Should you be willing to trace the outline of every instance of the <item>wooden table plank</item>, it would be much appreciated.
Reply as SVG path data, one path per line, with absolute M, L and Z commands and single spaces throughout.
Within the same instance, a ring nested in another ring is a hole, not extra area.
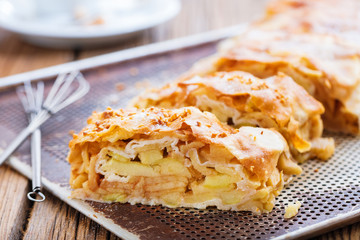
M 359 240 L 360 238 L 360 222 L 357 222 L 357 223 L 347 226 L 331 232 L 324 234 L 321 236 L 312 239 L 315 240 Z M 360 217 L 358 220 L 360 221 Z
M 0 194 L 1 198 L 0 203 L 0 239 L 20 239 L 22 235 L 23 228 L 26 223 L 27 216 L 32 204 L 27 200 L 26 195 L 30 189 L 30 185 L 27 179 L 14 171 L 7 166 L 0 166 Z
M 105 240 L 109 238 L 116 239 L 114 235 L 77 211 L 58 199 L 45 190 L 44 193 L 47 197 L 46 201 L 39 203 L 35 203 L 30 215 L 26 230 L 24 234 L 24 239 L 36 239 L 40 240 L 53 239 L 94 239 Z
M 41 68 L 71 61 L 74 59 L 74 52 L 71 50 L 56 50 L 37 47 L 31 45 L 23 42 L 19 37 L 3 30 L 0 30 L 0 77 L 2 77 L 10 75 L 24 72 Z
M 69 207 L 64 203 L 53 196 L 46 191 L 43 191 L 47 198 L 46 201 L 39 203 L 34 203 L 34 206 L 29 217 L 29 220 L 27 228 L 24 234 L 24 239 L 75 239 L 76 235 L 77 223 L 79 213 L 75 211 L 71 211 Z

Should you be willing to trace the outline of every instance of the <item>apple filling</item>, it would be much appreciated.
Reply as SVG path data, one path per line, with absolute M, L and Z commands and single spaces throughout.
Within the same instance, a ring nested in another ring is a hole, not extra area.
M 94 175 L 97 182 L 94 187 L 89 184 L 89 180 L 85 174 L 81 174 L 71 181 L 74 188 L 81 188 L 82 197 L 111 202 L 124 202 L 150 204 L 161 204 L 169 207 L 192 206 L 199 208 L 205 208 L 209 206 L 216 206 L 221 209 L 248 210 L 255 212 L 271 211 L 273 207 L 275 198 L 283 187 L 284 181 L 294 174 L 298 174 L 302 171 L 298 165 L 283 154 L 277 153 L 272 157 L 279 159 L 276 167 L 271 173 L 267 179 L 261 180 L 250 170 L 244 168 L 230 151 L 223 146 L 211 145 L 200 142 L 185 143 L 176 139 L 131 141 L 124 147 L 109 146 L 101 149 L 89 162 L 95 161 Z

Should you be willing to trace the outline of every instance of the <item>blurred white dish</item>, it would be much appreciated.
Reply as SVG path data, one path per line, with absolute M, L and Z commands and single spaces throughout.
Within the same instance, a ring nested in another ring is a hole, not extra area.
M 23 13 L 28 9 L 32 9 L 25 6 L 21 9 L 10 1 L 6 0 L 0 0 L 0 27 L 12 32 L 19 34 L 24 40 L 36 45 L 54 48 L 78 48 L 104 45 L 122 40 L 143 30 L 157 25 L 170 19 L 178 13 L 181 7 L 179 0 L 148 0 L 144 1 L 135 8 L 131 10 L 124 11 L 104 12 L 91 24 L 84 23 L 83 19 L 77 19 L 76 13 L 69 15 L 69 12 L 60 11 L 54 14 L 49 15 L 43 14 Z

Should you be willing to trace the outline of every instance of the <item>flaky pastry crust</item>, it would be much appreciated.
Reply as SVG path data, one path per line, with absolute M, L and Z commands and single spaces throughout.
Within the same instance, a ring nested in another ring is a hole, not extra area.
M 334 153 L 334 140 L 322 138 L 323 126 L 320 116 L 324 111 L 322 104 L 315 99 L 289 77 L 281 73 L 275 76 L 265 79 L 260 79 L 248 73 L 237 71 L 232 72 L 218 72 L 202 77 L 198 76 L 166 85 L 162 88 L 153 89 L 133 100 L 133 106 L 141 109 L 151 106 L 173 108 L 188 106 L 195 106 L 204 111 L 212 112 L 223 122 L 235 127 L 248 126 L 271 128 L 278 130 L 287 140 L 294 158 L 301 162 L 315 157 L 326 160 Z
M 360 134 L 360 50 L 351 46 L 337 41 L 333 38 L 325 35 L 291 34 L 281 31 L 265 31 L 253 29 L 235 38 L 227 40 L 220 45 L 219 52 L 215 55 L 200 61 L 182 78 L 185 79 L 197 75 L 205 75 L 220 71 L 245 71 L 261 78 L 271 77 L 281 72 L 291 77 L 309 93 L 324 105 L 325 111 L 323 117 L 325 128 L 334 131 L 356 134 Z

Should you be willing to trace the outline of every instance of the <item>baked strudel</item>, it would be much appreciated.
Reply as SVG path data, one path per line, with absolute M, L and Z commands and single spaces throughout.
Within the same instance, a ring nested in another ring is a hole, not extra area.
M 93 114 L 88 120 L 88 125 L 69 143 L 70 149 L 68 160 L 71 165 L 71 173 L 70 184 L 73 189 L 72 197 L 106 202 L 139 203 L 152 205 L 159 204 L 170 207 L 184 207 L 205 208 L 209 206 L 215 206 L 220 209 L 245 210 L 256 212 L 267 212 L 272 210 L 275 198 L 292 175 L 301 173 L 301 169 L 291 157 L 287 144 L 282 135 L 275 131 L 261 128 L 245 127 L 234 129 L 220 122 L 213 114 L 204 112 L 192 107 L 173 110 L 154 108 L 139 110 L 113 110 L 109 108 L 103 112 Z
M 226 41 L 221 45 L 218 54 L 203 60 L 196 64 L 186 77 L 197 75 L 204 75 L 220 71 L 243 71 L 251 73 L 260 78 L 270 77 L 282 72 L 293 78 L 293 80 L 306 89 L 309 93 L 323 104 L 325 108 L 325 113 L 323 117 L 325 128 L 335 131 L 356 134 L 360 134 L 360 49 L 337 42 L 334 38 L 325 36 L 303 34 L 299 35 L 276 31 L 266 32 L 258 30 L 251 30 L 240 36 Z
M 198 76 L 189 79 L 168 84 L 162 88 L 151 90 L 135 99 L 133 106 L 141 109 L 152 106 L 168 108 L 176 108 L 188 106 L 195 106 L 204 111 L 212 112 L 220 121 L 237 128 L 244 126 L 248 126 L 268 128 L 273 128 L 280 132 L 288 142 L 293 157 L 300 162 L 313 158 L 326 160 L 334 153 L 334 142 L 332 138 L 322 138 L 323 126 L 320 115 L 324 112 L 323 106 L 289 77 L 281 74 L 264 79 L 260 79 L 248 73 L 237 71 L 233 72 L 219 72 L 202 77 Z

